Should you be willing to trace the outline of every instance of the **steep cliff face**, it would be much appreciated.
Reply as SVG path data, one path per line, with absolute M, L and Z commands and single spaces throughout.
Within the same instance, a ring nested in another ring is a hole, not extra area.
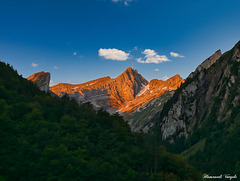
M 191 76 L 187 78 L 185 83 L 179 88 L 164 106 L 160 115 L 158 122 L 151 133 L 155 133 L 160 143 L 165 145 L 168 151 L 179 153 L 193 165 L 204 173 L 209 173 L 215 175 L 219 175 L 223 173 L 240 174 L 240 164 L 239 160 L 240 156 L 240 110 L 240 42 L 238 42 L 233 49 L 225 53 L 208 68 L 197 69 Z
M 147 85 L 148 81 L 144 78 L 135 70 L 129 67 L 120 75 L 117 78 L 113 79 L 109 77 L 106 77 L 87 82 L 87 83 L 75 85 L 69 84 L 59 84 L 54 86 L 50 88 L 51 91 L 60 96 L 66 94 L 67 94 L 71 97 L 73 97 L 80 102 L 91 102 L 94 106 L 98 107 L 102 107 L 110 112 L 114 112 L 125 102 L 133 100 L 139 92 L 143 86 Z
M 154 119 L 155 116 L 160 113 L 163 107 L 165 102 L 169 100 L 172 96 L 174 92 L 175 91 L 170 91 L 172 92 L 168 92 L 162 95 L 160 94 L 158 97 L 154 98 L 148 102 L 146 101 L 144 101 L 145 104 L 136 108 L 130 112 L 128 113 L 123 113 L 124 117 L 124 118 L 128 123 L 133 131 L 136 132 L 142 132 L 147 133 L 151 127 L 153 127 L 156 122 L 156 119 Z
M 40 90 L 47 92 L 49 92 L 50 75 L 50 74 L 51 73 L 47 72 L 42 71 L 42 72 L 35 73 L 26 79 L 33 82 L 40 88 Z
M 125 112 L 129 113 L 134 110 L 143 106 L 147 103 L 154 99 L 159 97 L 164 94 L 170 91 L 175 90 L 180 87 L 181 84 L 184 83 L 184 79 L 181 78 L 178 74 L 174 76 L 165 81 L 160 80 L 156 79 L 151 80 L 150 83 L 143 87 L 140 92 L 136 95 L 136 98 L 130 101 L 126 102 L 120 107 L 119 111 L 121 112 Z
M 239 65 L 239 55 L 240 43 L 238 43 L 231 51 L 227 52 L 220 57 L 220 51 L 218 51 L 212 56 L 206 60 L 187 78 L 185 83 L 180 87 L 164 107 L 159 119 L 159 127 L 163 140 L 173 141 L 182 136 L 187 137 L 197 128 L 203 127 L 210 120 L 218 122 L 227 121 L 231 116 L 234 108 L 238 107 L 240 98 Z

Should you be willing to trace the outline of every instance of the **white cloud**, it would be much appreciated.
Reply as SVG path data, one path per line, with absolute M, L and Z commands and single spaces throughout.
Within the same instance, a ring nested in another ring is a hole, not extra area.
M 110 60 L 125 61 L 130 58 L 129 55 L 130 57 L 130 53 L 127 53 L 121 50 L 115 49 L 116 48 L 110 49 L 112 48 L 106 49 L 104 49 L 100 48 L 98 52 L 99 54 L 99 56 L 104 57 L 106 59 Z
M 159 69 L 154 69 L 154 71 L 159 71 Z
M 34 63 L 32 63 L 31 66 L 35 68 L 39 66 L 38 64 Z
M 181 58 L 186 57 L 182 55 L 174 52 L 170 52 L 170 54 L 172 57 L 176 57 Z
M 77 52 L 73 52 L 73 55 L 76 56 L 77 54 Z
M 164 76 L 163 79 L 165 81 L 170 78 L 168 76 Z
M 137 51 L 138 49 L 137 45 L 136 47 L 135 45 L 134 50 Z
M 170 61 L 165 55 L 159 55 L 153 50 L 149 49 L 145 49 L 145 50 L 141 53 L 146 55 L 145 56 L 144 58 L 146 59 L 145 61 L 140 58 L 137 59 L 137 62 L 142 63 L 154 63 L 158 64 L 163 62 Z
M 58 66 L 54 66 L 54 69 L 58 69 Z

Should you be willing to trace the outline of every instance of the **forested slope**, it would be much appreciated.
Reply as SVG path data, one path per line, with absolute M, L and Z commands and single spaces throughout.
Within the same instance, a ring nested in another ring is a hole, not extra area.
M 91 104 L 87 103 L 79 105 L 77 102 L 66 97 L 61 98 L 57 97 L 52 97 L 48 94 L 39 90 L 34 84 L 19 76 L 14 69 L 4 63 L 0 62 L 0 175 L 3 180 L 77 180 L 85 181 L 114 180 L 188 180 L 199 180 L 199 173 L 185 161 L 180 156 L 167 153 L 163 147 L 155 147 L 149 143 L 146 143 L 141 135 L 132 132 L 127 124 L 118 114 L 112 115 L 104 111 L 95 111 Z

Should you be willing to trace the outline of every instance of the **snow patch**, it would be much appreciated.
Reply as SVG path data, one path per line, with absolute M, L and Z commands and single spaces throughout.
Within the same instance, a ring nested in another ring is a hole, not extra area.
M 136 96 L 140 96 L 144 94 L 148 89 L 149 91 L 149 85 L 145 86 L 143 83 L 142 86 L 144 86 L 141 90 Z

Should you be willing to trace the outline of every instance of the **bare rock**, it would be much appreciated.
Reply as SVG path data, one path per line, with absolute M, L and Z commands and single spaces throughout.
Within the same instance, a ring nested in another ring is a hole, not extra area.
M 42 72 L 35 73 L 29 77 L 28 76 L 27 80 L 31 81 L 37 85 L 40 89 L 41 90 L 47 92 L 49 92 L 50 75 L 50 74 L 51 73 L 47 72 L 42 71 Z

